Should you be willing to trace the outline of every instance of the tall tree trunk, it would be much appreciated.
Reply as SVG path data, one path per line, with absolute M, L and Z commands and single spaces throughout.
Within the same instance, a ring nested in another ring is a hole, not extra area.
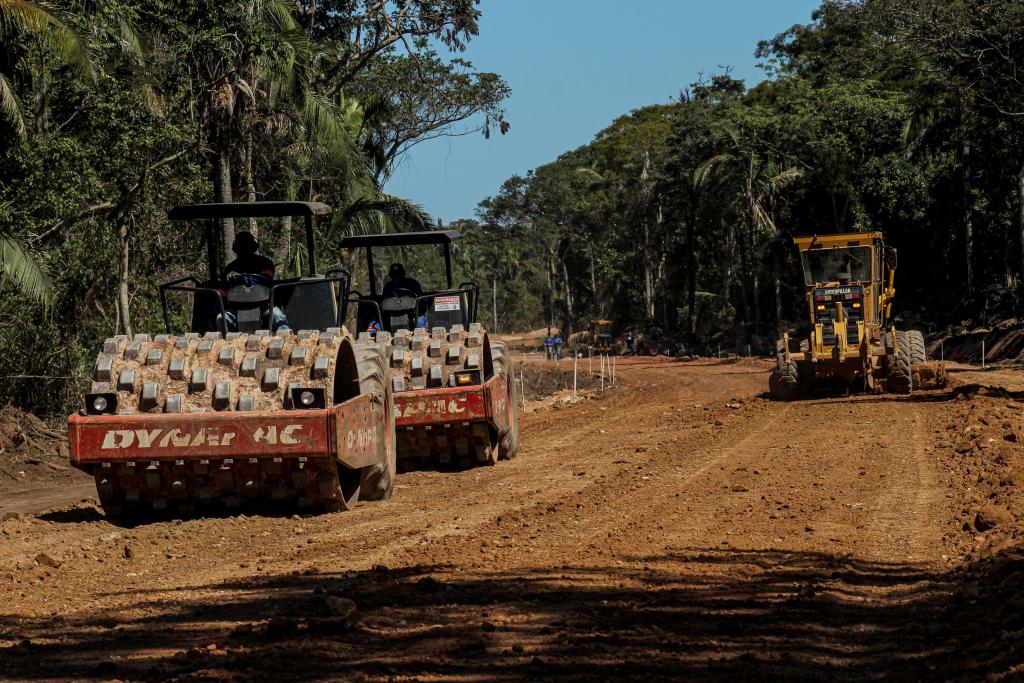
M 133 337 L 133 332 L 129 307 L 129 287 L 128 283 L 129 273 L 129 239 L 128 216 L 118 216 L 119 259 L 118 278 L 118 302 L 119 324 L 121 329 L 129 338 Z
M 733 222 L 722 219 L 723 227 L 725 227 L 726 237 L 724 245 L 724 253 L 723 280 L 721 290 L 721 294 L 724 306 L 731 307 L 731 282 L 733 274 L 733 266 L 735 259 L 736 244 L 735 239 L 735 228 Z
M 228 203 L 233 202 L 231 156 L 230 146 L 227 132 L 221 132 L 219 136 L 219 142 L 216 154 L 214 182 L 215 200 L 220 203 Z M 223 266 L 233 258 L 232 245 L 235 233 L 234 218 L 223 218 L 221 222 L 221 242 L 224 258 Z
M 48 115 L 48 105 L 49 93 L 46 75 L 46 63 L 45 65 L 46 54 L 43 43 L 39 40 L 37 43 L 37 52 L 39 57 L 37 78 L 38 86 L 36 89 L 36 99 L 35 123 L 34 127 L 37 134 L 42 134 L 47 131 L 49 126 Z
M 643 236 L 643 240 L 639 254 L 641 262 L 643 278 L 644 296 L 644 307 L 645 319 L 649 322 L 654 322 L 655 314 L 654 307 L 654 285 L 650 249 L 650 235 L 648 222 L 645 218 L 642 222 Z
M 970 142 L 965 141 L 962 146 L 962 186 L 964 249 L 966 281 L 966 292 L 969 298 L 973 293 L 974 276 L 973 267 L 973 210 L 972 201 L 970 196 L 971 192 L 969 170 L 971 147 Z
M 548 336 L 551 336 L 551 332 L 553 327 L 554 307 L 554 287 L 555 275 L 554 256 L 549 248 L 547 267 L 547 281 L 548 307 L 547 324 Z
M 696 276 L 697 262 L 695 238 L 695 229 L 696 213 L 694 210 L 690 216 L 686 226 L 687 274 L 687 325 L 688 345 L 693 346 L 696 342 L 696 332 L 697 318 L 695 309 L 696 305 Z
M 1024 165 L 1023 163 L 1017 177 L 1018 206 L 1019 261 L 1017 275 L 1017 284 L 1018 288 L 1024 288 Z M 1024 291 L 1018 294 L 1020 301 L 1024 301 Z
M 252 166 L 253 146 L 252 133 L 250 129 L 246 135 L 243 153 L 244 157 L 246 184 L 246 202 L 256 202 L 256 194 Z M 258 221 L 254 216 L 249 219 L 249 230 L 254 236 L 258 238 Z
M 783 332 L 781 291 L 781 260 L 777 249 L 773 259 L 774 273 L 775 318 L 776 322 L 776 337 L 781 337 Z
M 568 269 L 566 261 L 563 257 L 562 262 L 562 272 L 564 287 L 564 315 L 563 322 L 560 333 L 564 340 L 572 333 L 573 309 L 573 299 Z
M 591 289 L 596 307 L 597 317 L 603 320 L 604 316 L 604 303 L 603 298 L 598 291 L 596 281 L 596 272 L 594 254 L 594 247 L 592 242 L 589 249 L 590 267 L 590 273 Z

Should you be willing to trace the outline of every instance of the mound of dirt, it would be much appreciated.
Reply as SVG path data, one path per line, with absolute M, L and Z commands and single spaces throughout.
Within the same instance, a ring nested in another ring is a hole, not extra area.
M 955 400 L 950 404 L 949 421 L 944 427 L 945 438 L 941 437 L 937 448 L 945 455 L 944 462 L 954 479 L 968 484 L 960 487 L 959 522 L 967 535 L 964 542 L 974 544 L 964 548 L 967 558 L 982 560 L 1024 543 L 1024 432 L 1021 428 L 1024 406 L 1014 400 L 1007 400 L 996 391 L 970 393 L 954 390 Z
M 68 452 L 66 434 L 50 427 L 36 416 L 7 405 L 0 410 L 0 499 L 8 494 L 39 487 L 55 482 L 64 482 L 84 476 L 68 464 Z
M 571 361 L 564 361 L 559 365 L 552 363 L 529 363 L 523 369 L 523 376 L 526 401 L 539 401 L 561 392 L 571 392 L 573 387 L 573 374 Z M 576 380 L 577 392 L 589 391 L 600 388 L 601 382 L 600 377 L 596 371 L 591 375 L 578 369 Z

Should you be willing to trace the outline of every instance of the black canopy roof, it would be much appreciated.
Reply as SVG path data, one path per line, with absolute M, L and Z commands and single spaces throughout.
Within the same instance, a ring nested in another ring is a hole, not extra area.
M 169 213 L 170 220 L 196 220 L 230 218 L 305 216 L 314 216 L 330 214 L 332 210 L 330 206 L 319 202 L 282 201 L 260 201 L 258 202 L 243 202 L 200 204 L 175 206 Z
M 344 238 L 340 244 L 340 248 L 383 247 L 434 244 L 449 244 L 454 241 L 461 239 L 462 235 L 458 232 L 453 230 L 438 230 L 436 231 L 404 232 L 369 235 L 357 235 Z

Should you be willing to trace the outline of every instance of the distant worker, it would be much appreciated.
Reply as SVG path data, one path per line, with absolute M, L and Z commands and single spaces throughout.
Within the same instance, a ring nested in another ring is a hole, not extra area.
M 627 353 L 630 355 L 636 355 L 634 336 L 630 333 L 628 333 L 626 339 Z
M 237 257 L 227 265 L 222 272 L 221 281 L 222 294 L 226 295 L 227 290 L 240 284 L 252 285 L 257 283 L 272 288 L 275 272 L 275 264 L 271 259 L 258 254 L 259 244 L 252 232 L 242 231 L 235 235 L 231 249 Z M 270 313 L 271 330 L 289 330 L 286 317 L 279 307 L 275 306 Z M 224 318 L 229 331 L 237 331 L 237 316 L 233 311 L 226 311 Z M 220 322 L 218 313 L 218 327 Z
M 545 338 L 544 343 L 545 353 L 548 360 L 554 359 L 554 346 L 555 340 L 550 335 Z
M 416 279 L 406 276 L 406 272 L 404 266 L 400 263 L 392 263 L 389 269 L 389 280 L 384 284 L 382 292 L 383 298 L 391 298 L 396 296 L 396 291 L 401 290 L 406 290 L 418 297 L 423 296 L 423 290 L 421 285 Z
M 560 356 L 561 349 L 563 342 L 562 338 L 558 334 L 553 341 L 554 358 L 557 362 L 559 360 Z

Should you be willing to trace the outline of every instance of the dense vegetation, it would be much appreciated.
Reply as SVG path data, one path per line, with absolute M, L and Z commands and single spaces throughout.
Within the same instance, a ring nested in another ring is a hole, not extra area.
M 752 89 L 726 72 L 698 78 L 674 100 L 626 113 L 588 143 L 521 177 L 512 177 L 469 218 L 452 224 L 465 232 L 457 277 L 481 281 L 486 305 L 496 294 L 499 329 L 554 326 L 566 334 L 593 318 L 610 318 L 673 351 L 768 349 L 775 334 L 799 315 L 800 280 L 790 240 L 792 234 L 881 229 L 900 251 L 898 312 L 928 328 L 967 326 L 1020 315 L 1024 294 L 1024 7 L 1015 0 L 826 0 L 811 20 L 755 46 L 770 78 Z M 0 341 L 0 399 L 55 414 L 78 401 L 100 339 L 113 333 L 160 329 L 156 283 L 202 268 L 202 240 L 166 221 L 167 207 L 184 202 L 293 198 L 324 200 L 338 210 L 321 232 L 323 266 L 356 261 L 331 245 L 351 232 L 423 228 L 432 220 L 417 207 L 380 191 L 395 164 L 412 145 L 439 134 L 506 132 L 502 103 L 509 90 L 499 75 L 479 72 L 458 54 L 477 33 L 478 0 L 247 0 L 108 0 L 82 3 L 0 0 Z M 289 273 L 302 266 L 298 225 L 252 225 L 266 251 Z M 437 277 L 441 263 L 435 256 L 414 274 Z M 223 224 L 222 249 L 235 225 Z
M 479 72 L 458 54 L 478 32 L 477 0 L 246 0 L 105 0 L 85 3 L 0 0 L 0 288 L 0 400 L 55 413 L 79 401 L 100 341 L 109 334 L 162 330 L 156 283 L 204 269 L 202 229 L 184 230 L 166 220 L 167 209 L 177 203 L 266 199 L 323 200 L 337 209 L 332 221 L 321 228 L 321 270 L 339 261 L 336 241 L 350 232 L 422 228 L 430 219 L 418 208 L 379 189 L 403 153 L 417 142 L 441 135 L 507 131 L 501 104 L 509 90 L 498 75 Z M 249 226 L 282 271 L 295 272 L 304 256 L 299 225 Z M 230 232 L 242 227 L 223 222 L 222 250 L 230 249 Z
M 479 221 L 463 223 L 482 233 L 498 267 L 500 325 L 580 328 L 587 318 L 610 317 L 675 351 L 768 349 L 776 333 L 799 315 L 800 279 L 792 235 L 880 229 L 899 250 L 897 311 L 926 329 L 966 326 L 1017 316 L 1024 301 L 1024 88 L 1024 4 L 1016 0 L 828 0 L 815 12 L 811 24 L 797 26 L 755 47 L 770 79 L 750 89 L 725 73 L 697 80 L 673 102 L 640 108 L 621 117 L 589 143 L 522 177 L 513 177 L 479 207 Z

